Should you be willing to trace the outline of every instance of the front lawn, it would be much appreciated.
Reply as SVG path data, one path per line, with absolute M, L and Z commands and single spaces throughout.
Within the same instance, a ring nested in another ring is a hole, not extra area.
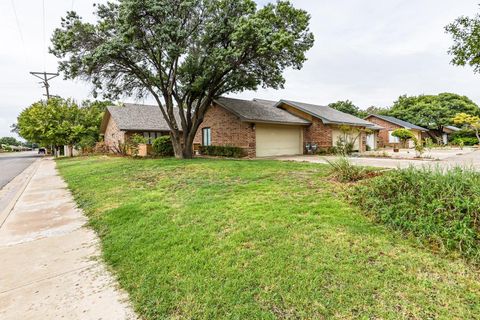
M 91 224 L 100 235 L 105 260 L 116 274 L 122 287 L 127 290 L 138 313 L 145 319 L 394 319 L 474 319 L 480 316 L 480 278 L 477 270 L 464 262 L 431 253 L 383 227 L 376 225 L 345 203 L 327 176 L 328 168 L 323 165 L 264 161 L 196 160 L 135 160 L 123 158 L 96 157 L 71 159 L 58 161 L 60 171 L 67 181 L 79 204 L 88 214 Z

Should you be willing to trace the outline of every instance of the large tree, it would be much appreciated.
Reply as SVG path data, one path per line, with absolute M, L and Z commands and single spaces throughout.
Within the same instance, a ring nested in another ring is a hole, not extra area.
M 310 16 L 305 11 L 294 8 L 288 1 L 279 1 L 275 4 L 268 4 L 259 9 L 253 0 L 121 0 L 97 6 L 96 16 L 98 20 L 95 24 L 83 22 L 75 12 L 69 12 L 53 35 L 51 52 L 61 60 L 59 68 L 67 78 L 77 78 L 93 82 L 95 92 L 99 91 L 112 100 L 124 96 L 142 98 L 149 95 L 155 100 L 169 126 L 176 157 L 192 158 L 192 145 L 195 134 L 213 100 L 223 94 L 248 90 L 256 90 L 259 86 L 275 88 L 283 87 L 285 80 L 282 74 L 286 68 L 300 69 L 306 60 L 305 54 L 313 45 L 313 36 L 309 29 Z M 174 119 L 177 112 L 180 124 Z
M 453 118 L 458 113 L 478 114 L 480 111 L 479 107 L 471 100 L 465 96 L 451 93 L 442 93 L 437 95 L 400 96 L 398 100 L 394 102 L 393 106 L 389 109 L 388 114 L 395 117 L 429 129 L 442 130 L 444 126 L 450 125 L 454 125 Z
M 452 60 L 452 64 L 461 66 L 470 65 L 473 69 L 475 73 L 480 73 L 480 13 L 478 13 L 473 17 L 461 16 L 452 23 L 446 26 L 446 32 L 452 36 L 454 42 L 448 52 L 453 56 Z
M 328 106 L 339 111 L 356 116 L 357 117 L 363 118 L 367 115 L 365 111 L 360 110 L 353 102 L 349 100 L 344 100 L 346 101 L 339 101 L 332 103 L 331 102 Z

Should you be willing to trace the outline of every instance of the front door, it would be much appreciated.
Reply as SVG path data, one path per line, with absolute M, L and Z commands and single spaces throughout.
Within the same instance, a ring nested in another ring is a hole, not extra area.
M 370 150 L 374 150 L 376 149 L 375 142 L 375 134 L 373 133 L 369 134 L 367 136 L 366 142 L 369 149 Z

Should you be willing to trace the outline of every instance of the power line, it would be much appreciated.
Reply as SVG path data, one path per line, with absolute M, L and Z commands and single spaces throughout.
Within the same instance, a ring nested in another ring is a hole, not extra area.
M 44 71 L 46 68 L 46 26 L 45 28 L 46 23 L 46 19 L 45 4 L 45 0 L 42 0 L 43 18 L 43 57 Z
M 25 43 L 22 30 L 21 31 L 20 21 L 19 21 L 17 12 L 14 0 L 11 0 L 11 3 L 14 15 L 17 28 L 20 38 L 23 51 L 23 57 L 24 55 L 25 64 L 27 61 L 26 54 Z

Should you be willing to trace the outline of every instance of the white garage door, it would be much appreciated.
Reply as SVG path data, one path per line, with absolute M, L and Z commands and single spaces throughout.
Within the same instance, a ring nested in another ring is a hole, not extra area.
M 256 124 L 256 153 L 257 157 L 288 155 L 293 155 L 302 154 L 303 150 L 303 131 L 301 127 L 284 125 L 264 125 Z

